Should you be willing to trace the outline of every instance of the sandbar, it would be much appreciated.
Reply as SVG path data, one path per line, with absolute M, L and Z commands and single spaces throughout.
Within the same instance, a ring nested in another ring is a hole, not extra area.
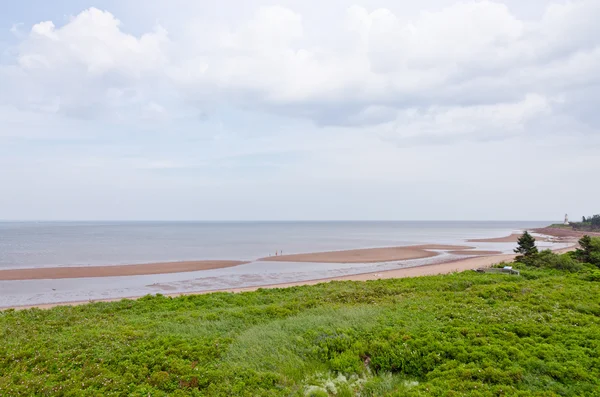
M 561 239 L 570 240 L 575 240 L 580 238 L 585 235 L 596 236 L 600 236 L 599 232 L 584 231 L 574 230 L 567 227 L 563 228 L 555 227 L 546 227 L 544 228 L 534 229 L 533 232 L 540 234 L 551 236 Z
M 502 254 L 504 255 L 484 256 L 456 260 L 437 264 L 427 265 L 393 270 L 360 274 L 347 276 L 334 277 L 295 282 L 239 288 L 221 289 L 193 292 L 162 294 L 169 297 L 175 297 L 187 295 L 200 295 L 220 292 L 233 293 L 238 293 L 254 291 L 261 289 L 283 288 L 326 283 L 333 281 L 365 281 L 383 279 L 429 276 L 459 272 L 481 268 L 489 267 L 502 262 L 510 262 L 515 259 L 516 255 L 512 254 Z M 122 297 L 118 298 L 113 298 L 96 300 L 42 304 L 11 307 L 17 310 L 24 310 L 32 308 L 45 309 L 61 306 L 76 306 L 83 305 L 95 302 L 111 302 L 120 301 L 124 299 L 137 299 L 141 297 Z M 565 253 L 574 250 L 575 246 L 554 250 L 555 253 Z M 11 309 L 11 308 L 0 308 L 0 311 Z
M 333 263 L 373 263 L 404 260 L 428 258 L 439 254 L 434 250 L 460 250 L 471 249 L 472 247 L 449 245 L 418 245 L 414 246 L 407 246 L 348 250 L 285 255 L 274 256 L 258 259 L 261 261 L 292 262 Z
M 490 238 L 478 239 L 471 239 L 467 240 L 467 242 L 471 242 L 492 243 L 517 243 L 518 239 L 521 235 L 522 234 L 511 234 L 511 235 L 503 237 Z
M 47 268 L 38 268 L 16 269 L 0 270 L 0 281 L 15 280 L 63 279 L 74 278 L 84 278 L 126 276 L 177 273 L 198 271 L 230 267 L 241 265 L 248 262 L 237 261 L 209 260 L 204 261 L 167 262 L 161 263 L 126 265 L 104 266 L 57 267 Z
M 483 256 L 503 254 L 502 253 L 501 251 L 481 250 L 457 250 L 455 251 L 448 251 L 449 254 L 457 255 L 470 256 Z

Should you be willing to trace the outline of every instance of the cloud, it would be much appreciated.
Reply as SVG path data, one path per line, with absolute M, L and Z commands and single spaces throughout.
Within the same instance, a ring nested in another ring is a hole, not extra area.
M 167 32 L 159 26 L 152 32 L 136 37 L 122 31 L 120 21 L 108 12 L 92 8 L 78 14 L 62 27 L 56 27 L 52 21 L 45 21 L 34 25 L 29 34 L 18 46 L 15 64 L 0 69 L 1 76 L 9 81 L 10 92 L 6 92 L 0 99 L 22 109 L 61 113 L 75 118 L 100 118 L 117 114 L 119 110 L 135 104 L 147 107 L 152 101 L 145 96 L 156 79 L 162 80 L 162 69 L 167 63 L 165 50 L 168 40 Z
M 465 107 L 454 106 L 448 107 L 433 107 L 426 110 L 410 109 L 400 112 L 395 121 L 391 123 L 383 129 L 382 138 L 402 146 L 418 144 L 455 143 L 466 140 L 486 141 L 510 138 L 520 134 L 534 134 L 538 132 L 535 123 L 539 118 L 548 116 L 552 110 L 552 101 L 545 97 L 535 94 L 529 94 L 519 102 L 480 105 Z
M 195 108 L 202 114 L 223 106 L 311 121 L 319 126 L 371 127 L 390 131 L 382 135 L 444 140 L 453 137 L 480 139 L 513 135 L 533 125 L 537 117 L 548 117 L 549 111 L 568 111 L 569 106 L 556 106 L 557 97 L 568 102 L 571 90 L 600 80 L 600 29 L 596 21 L 600 14 L 600 5 L 595 0 L 583 0 L 549 4 L 539 19 L 521 20 L 503 3 L 484 0 L 460 2 L 407 17 L 384 8 L 371 9 L 357 5 L 335 11 L 344 24 L 334 24 L 333 40 L 315 40 L 315 32 L 323 28 L 294 10 L 283 6 L 257 7 L 250 17 L 232 24 L 216 23 L 199 26 L 193 15 L 180 14 L 180 29 L 173 35 L 159 25 L 149 32 L 136 35 L 127 33 L 118 18 L 109 12 L 90 7 L 59 27 L 52 21 L 37 22 L 18 46 L 14 65 L 0 67 L 0 75 L 11 82 L 0 101 L 26 110 L 53 112 L 76 118 L 166 120 L 173 109 Z
M 231 45 L 222 51 L 213 48 L 208 56 L 173 61 L 172 77 L 189 98 L 200 103 L 207 100 L 222 101 L 240 107 L 311 120 L 318 125 L 366 126 L 394 122 L 399 111 L 416 109 L 427 124 L 435 112 L 443 112 L 435 120 L 443 120 L 448 107 L 466 107 L 466 115 L 478 115 L 468 110 L 487 105 L 517 103 L 532 93 L 541 97 L 557 97 L 578 85 L 598 80 L 600 35 L 593 34 L 598 30 L 591 15 L 600 16 L 600 11 L 595 1 L 581 1 L 550 5 L 539 20 L 519 20 L 504 4 L 488 1 L 459 2 L 435 11 L 423 12 L 408 21 L 385 9 L 368 10 L 357 5 L 346 10 L 346 30 L 336 33 L 346 45 L 324 47 L 308 39 L 306 32 L 310 30 L 301 17 L 281 7 L 259 10 L 251 22 L 225 36 Z M 273 24 L 277 30 L 270 35 L 282 38 L 274 45 L 270 40 L 255 40 L 263 29 L 269 31 L 272 19 L 286 19 L 294 23 Z M 485 106 L 502 113 L 504 106 Z
M 29 37 L 21 46 L 18 62 L 26 70 L 45 70 L 52 71 L 64 67 L 80 69 L 84 74 L 80 77 L 95 77 L 112 72 L 138 78 L 144 73 L 154 70 L 160 70 L 166 61 L 162 47 L 168 40 L 166 31 L 158 26 L 154 32 L 145 34 L 138 38 L 121 31 L 121 22 L 110 13 L 93 7 L 72 18 L 64 27 L 56 28 L 52 21 L 41 22 L 33 26 Z

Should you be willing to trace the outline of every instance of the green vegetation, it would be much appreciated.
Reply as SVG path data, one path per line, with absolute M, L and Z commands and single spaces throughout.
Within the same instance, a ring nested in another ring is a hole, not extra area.
M 517 241 L 518 245 L 514 252 L 521 255 L 517 256 L 517 260 L 524 258 L 529 258 L 537 254 L 538 254 L 538 250 L 535 244 L 535 238 L 525 231 L 521 237 Z
M 515 252 L 523 254 L 516 257 L 517 264 L 535 268 L 547 268 L 574 272 L 581 271 L 586 265 L 590 266 L 593 265 L 600 268 L 600 237 L 591 237 L 587 235 L 583 237 L 579 240 L 579 247 L 574 251 L 560 255 L 556 254 L 549 250 L 538 252 L 534 238 L 526 232 L 518 239 L 518 246 Z
M 594 264 L 600 267 L 600 238 L 592 238 L 589 236 L 585 236 L 579 240 L 579 244 L 580 248 L 575 251 L 574 257 L 581 262 Z
M 0 396 L 405 396 L 600 396 L 600 265 L 581 262 L 600 252 L 600 239 L 589 238 L 578 252 L 560 255 L 545 251 L 530 255 L 524 263 L 515 263 L 522 276 L 468 272 L 441 276 L 365 282 L 341 282 L 238 294 L 222 293 L 174 298 L 150 296 L 137 300 L 50 309 L 0 312 Z
M 569 226 L 574 230 L 589 231 L 600 231 L 600 214 L 588 217 L 582 217 L 582 222 L 571 222 Z

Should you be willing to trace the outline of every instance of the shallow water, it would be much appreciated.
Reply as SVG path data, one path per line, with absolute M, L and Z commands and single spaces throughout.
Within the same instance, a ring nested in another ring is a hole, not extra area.
M 230 268 L 184 273 L 140 276 L 49 280 L 0 281 L 0 307 L 137 296 L 156 293 L 190 292 L 266 285 L 388 270 L 434 263 L 457 257 L 445 254 L 432 258 L 372 264 L 334 264 L 261 262 L 255 260 L 277 250 L 283 250 L 284 254 L 360 248 L 409 245 L 427 243 L 452 244 L 467 244 L 483 250 L 493 250 L 511 253 L 514 243 L 464 243 L 469 238 L 501 237 L 522 229 L 544 226 L 551 222 L 273 222 L 213 223 L 133 222 L 103 223 L 0 223 L 0 269 L 50 266 L 101 265 L 208 259 L 237 259 L 254 261 L 248 264 Z M 551 243 L 538 243 L 543 247 L 550 247 Z
M 141 263 L 209 259 L 254 260 L 282 250 L 286 254 L 362 248 L 410 245 L 425 243 L 456 244 L 464 243 L 464 239 L 505 236 L 516 230 L 546 225 L 550 222 L 42 222 L 0 222 L 0 269 L 51 266 L 130 264 Z

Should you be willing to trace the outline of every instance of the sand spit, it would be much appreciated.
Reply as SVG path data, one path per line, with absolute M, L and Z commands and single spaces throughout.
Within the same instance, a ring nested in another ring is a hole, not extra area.
M 533 229 L 532 231 L 539 234 L 550 236 L 570 241 L 572 240 L 574 241 L 586 235 L 595 236 L 600 236 L 600 233 L 596 232 L 577 231 L 566 227 L 565 228 L 551 227 L 547 227 L 545 228 Z
M 500 251 L 496 251 L 474 250 L 456 250 L 454 251 L 448 251 L 449 254 L 467 256 L 481 256 L 498 255 L 503 253 Z
M 481 268 L 490 267 L 499 263 L 513 261 L 516 255 L 510 254 L 503 254 L 505 255 L 484 256 L 462 259 L 443 263 L 371 273 L 366 273 L 354 275 L 319 279 L 298 282 L 249 287 L 216 290 L 197 292 L 165 294 L 165 296 L 174 297 L 189 295 L 200 295 L 219 292 L 236 293 L 255 291 L 261 289 L 284 288 L 307 285 L 313 285 L 335 281 L 365 281 L 383 279 L 415 277 L 454 273 Z M 68 302 L 15 307 L 12 309 L 21 310 L 33 308 L 46 309 L 61 306 L 77 306 L 97 302 L 111 302 L 120 301 L 124 299 L 137 299 L 141 297 L 124 297 L 122 298 L 116 298 L 90 301 Z M 575 246 L 554 250 L 557 253 L 565 253 L 574 250 Z M 11 308 L 2 308 L 1 310 L 7 310 Z
M 489 243 L 517 243 L 518 238 L 522 235 L 519 234 L 511 234 L 511 235 L 503 237 L 492 238 L 478 239 L 472 239 L 466 241 L 468 242 Z
M 410 246 L 349 250 L 325 252 L 300 254 L 284 255 L 274 256 L 258 259 L 262 261 L 291 262 L 337 263 L 373 263 L 394 261 L 426 258 L 438 255 L 434 250 L 462 250 L 471 249 L 471 247 L 448 245 L 419 245 L 415 246 Z
M 480 257 L 463 259 L 444 263 L 406 268 L 394 270 L 337 277 L 278 284 L 260 286 L 204 291 L 199 292 L 162 294 L 171 297 L 175 297 L 187 295 L 200 295 L 219 292 L 235 293 L 255 291 L 259 289 L 285 288 L 298 286 L 313 285 L 335 281 L 363 281 L 383 279 L 426 276 L 451 273 L 491 266 L 504 261 L 510 261 L 514 259 L 514 255 L 497 255 L 499 256 Z M 33 308 L 48 309 L 59 306 L 77 306 L 97 302 L 111 302 L 120 301 L 124 299 L 137 299 L 141 297 L 124 297 L 122 298 L 115 298 L 89 301 L 69 302 L 14 307 L 13 309 L 22 310 Z M 2 308 L 1 310 L 7 310 L 11 308 Z
M 51 279 L 83 278 L 145 275 L 189 272 L 222 268 L 237 266 L 248 262 L 234 261 L 211 260 L 213 261 L 200 261 L 172 262 L 130 265 L 102 266 L 68 267 L 40 268 L 0 270 L 0 280 L 4 281 L 9 280 L 28 280 Z

